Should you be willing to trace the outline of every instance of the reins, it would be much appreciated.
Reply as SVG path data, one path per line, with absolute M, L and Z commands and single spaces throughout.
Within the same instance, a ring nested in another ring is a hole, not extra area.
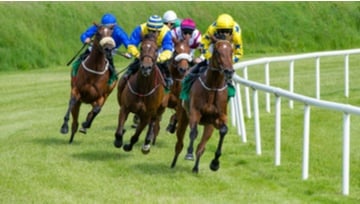
M 108 70 L 109 62 L 105 57 L 106 64 L 103 71 L 96 71 L 92 69 L 87 67 L 85 64 L 85 63 L 88 59 L 90 55 L 83 61 L 82 62 L 82 66 L 84 69 L 85 70 L 91 73 L 99 75 L 102 75 Z

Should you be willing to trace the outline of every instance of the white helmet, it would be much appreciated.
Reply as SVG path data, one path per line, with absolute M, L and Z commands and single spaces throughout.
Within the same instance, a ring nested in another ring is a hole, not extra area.
M 174 23 L 175 21 L 176 19 L 177 21 L 177 16 L 175 12 L 173 10 L 169 10 L 165 12 L 163 16 L 163 20 L 166 24 L 168 22 Z

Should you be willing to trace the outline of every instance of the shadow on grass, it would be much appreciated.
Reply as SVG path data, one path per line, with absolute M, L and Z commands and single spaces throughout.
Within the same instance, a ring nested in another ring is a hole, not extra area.
M 119 154 L 113 151 L 99 150 L 93 150 L 91 151 L 76 153 L 72 154 L 72 158 L 73 157 L 76 159 L 88 161 L 105 161 L 103 162 L 110 161 L 115 161 L 129 157 L 130 155 L 123 154 Z
M 71 144 L 69 144 L 69 137 L 68 137 L 48 136 L 50 137 L 40 138 L 36 138 L 32 140 L 34 143 L 42 145 L 78 145 L 81 143 L 75 141 Z

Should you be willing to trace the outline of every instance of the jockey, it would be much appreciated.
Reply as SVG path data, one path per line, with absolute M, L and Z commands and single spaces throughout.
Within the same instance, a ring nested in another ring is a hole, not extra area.
M 208 28 L 206 32 L 202 37 L 201 43 L 201 47 L 202 53 L 201 58 L 204 59 L 201 63 L 191 68 L 190 72 L 193 74 L 199 73 L 200 67 L 207 65 L 207 61 L 212 55 L 213 45 L 213 41 L 212 37 L 215 37 L 219 39 L 224 39 L 228 40 L 232 43 L 233 49 L 233 63 L 238 62 L 243 55 L 243 53 L 241 29 L 238 23 L 234 21 L 230 15 L 226 14 L 222 14 L 218 16 L 216 21 L 211 24 Z
M 160 16 L 156 15 L 149 16 L 148 22 L 138 25 L 133 31 L 130 38 L 130 43 L 128 46 L 128 51 L 131 55 L 135 57 L 135 60 L 128 67 L 128 69 L 122 78 L 127 79 L 129 78 L 131 74 L 135 73 L 137 71 L 139 62 L 140 62 L 139 57 L 140 54 L 137 48 L 137 46 L 141 43 L 142 37 L 151 32 L 155 34 L 157 39 L 157 44 L 159 48 L 158 52 L 159 52 L 157 60 L 157 64 L 163 74 L 166 84 L 167 89 L 172 85 L 173 81 L 171 78 L 170 73 L 168 69 L 166 64 L 168 60 L 172 57 L 172 53 L 174 49 L 174 47 L 171 36 L 171 33 L 168 27 L 164 25 L 162 20 Z
M 178 18 L 176 13 L 172 10 L 169 10 L 165 12 L 163 16 L 163 20 L 164 24 L 168 26 L 170 30 L 171 29 L 176 28 L 180 26 L 181 20 L 179 19 Z
M 129 39 L 128 36 L 124 30 L 118 25 L 115 16 L 109 13 L 107 13 L 102 16 L 101 23 L 102 25 L 109 26 L 114 25 L 112 37 L 116 43 L 114 52 L 112 53 L 115 53 L 118 48 L 123 44 L 127 48 L 129 43 Z M 80 39 L 82 43 L 90 44 L 91 43 L 91 39 L 95 34 L 97 31 L 97 26 L 95 25 L 90 26 L 85 32 L 81 34 Z M 112 56 L 106 57 L 109 62 L 109 69 L 111 73 L 111 77 L 113 77 L 117 78 L 116 72 L 115 69 L 115 65 L 114 67 Z M 89 48 L 78 58 L 77 62 L 78 64 L 83 60 L 85 60 L 88 55 L 89 55 L 91 50 L 91 46 L 89 46 Z
M 189 37 L 189 46 L 191 49 L 190 55 L 193 57 L 195 53 L 196 49 L 200 49 L 201 39 L 201 33 L 197 28 L 196 30 L 196 25 L 194 21 L 190 18 L 186 18 L 182 20 L 180 27 L 175 28 L 171 30 L 172 35 L 173 39 L 182 40 Z M 192 61 L 192 64 L 196 64 L 202 61 L 200 58 L 197 58 Z

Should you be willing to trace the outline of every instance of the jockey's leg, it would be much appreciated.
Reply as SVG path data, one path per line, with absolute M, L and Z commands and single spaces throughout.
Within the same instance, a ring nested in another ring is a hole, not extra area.
M 123 74 L 122 78 L 127 79 L 133 74 L 136 73 L 139 68 L 140 60 L 137 58 L 136 57 L 132 63 L 128 65 L 127 71 Z
M 194 65 L 194 66 L 190 68 L 189 73 L 189 74 L 194 75 L 198 75 L 196 74 L 200 73 L 200 71 L 202 67 L 206 67 L 207 65 L 207 60 L 203 60 L 203 61 L 199 63 Z
M 77 60 L 73 62 L 72 67 L 72 77 L 75 77 L 77 74 L 78 69 L 81 62 L 86 59 L 89 54 L 90 54 L 90 50 L 88 49 L 87 49 L 76 59 Z
M 109 68 L 108 66 L 110 73 L 110 78 L 116 78 L 117 80 L 116 70 L 113 62 L 113 58 L 111 54 L 110 56 L 107 56 L 107 59 L 109 63 Z
M 173 80 L 172 80 L 170 72 L 167 65 L 167 62 L 163 62 L 165 63 L 159 63 L 157 64 L 164 77 L 166 85 L 166 88 L 168 88 L 168 90 L 173 83 Z
M 135 58 L 133 62 L 130 64 L 128 66 L 127 70 L 122 76 L 118 83 L 118 89 L 119 93 L 121 93 L 125 87 L 126 83 L 126 82 L 132 74 L 136 72 L 139 68 L 140 60 L 137 58 Z

